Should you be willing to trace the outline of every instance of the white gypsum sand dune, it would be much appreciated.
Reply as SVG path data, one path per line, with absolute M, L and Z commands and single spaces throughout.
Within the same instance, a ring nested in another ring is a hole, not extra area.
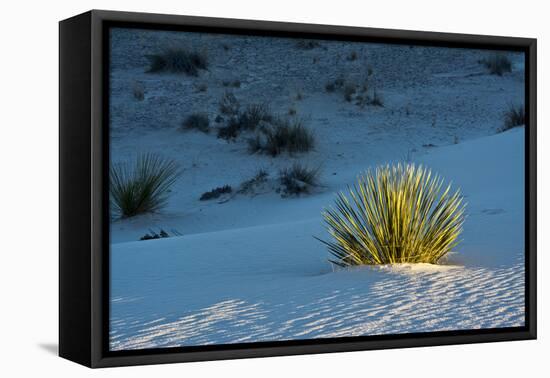
M 503 113 L 509 103 L 522 103 L 524 94 L 524 70 L 522 53 L 507 53 L 513 64 L 513 71 L 501 77 L 489 74 L 479 60 L 487 56 L 487 51 L 479 50 L 324 41 L 314 49 L 297 49 L 295 39 L 267 38 L 188 33 L 117 29 L 112 35 L 110 118 L 111 162 L 131 161 L 139 153 L 155 152 L 177 161 L 183 169 L 183 175 L 173 188 L 166 208 L 160 213 L 142 215 L 129 219 L 112 219 L 111 242 L 116 243 L 137 240 L 151 230 L 174 230 L 184 235 L 308 219 L 332 199 L 332 194 L 352 181 L 359 171 L 388 161 L 421 160 L 423 156 L 440 147 L 494 134 L 503 122 Z M 305 154 L 272 156 L 248 153 L 246 139 L 252 133 L 245 133 L 232 143 L 216 138 L 216 130 L 224 123 L 216 123 L 220 99 L 226 91 L 232 92 L 244 108 L 253 103 L 267 103 L 275 115 L 288 116 L 289 108 L 297 110 L 292 119 L 301 119 L 316 137 L 315 149 Z M 272 189 L 246 196 L 240 195 L 221 205 L 216 201 L 198 201 L 202 193 L 229 184 L 235 189 L 262 168 L 269 172 L 269 183 L 276 185 L 278 171 L 295 163 L 321 168 L 321 185 L 311 197 L 281 199 Z M 210 65 L 196 77 L 170 73 L 147 73 L 148 61 L 144 56 L 182 45 L 207 52 Z M 368 75 L 369 86 L 384 97 L 384 107 L 370 106 L 361 107 L 345 100 L 341 91 L 327 92 L 324 85 L 342 76 L 349 82 L 361 84 Z M 211 132 L 207 134 L 192 130 L 182 131 L 180 127 L 184 119 L 195 112 L 206 112 L 210 118 Z M 134 98 L 133 90 L 136 86 L 143 88 L 144 99 Z M 236 80 L 241 84 L 238 88 L 224 85 Z M 295 211 L 294 206 L 298 201 L 301 209 L 308 207 L 309 211 Z M 348 59 L 354 51 L 356 60 Z M 455 180 L 443 171 L 447 179 Z
M 224 204 L 212 203 L 211 207 L 222 208 L 223 219 L 215 220 L 223 229 L 158 240 L 115 243 L 111 249 L 111 316 L 110 345 L 114 350 L 331 337 L 519 326 L 524 324 L 524 205 L 519 199 L 524 198 L 524 129 L 518 128 L 507 132 L 429 150 L 416 160 L 449 179 L 462 190 L 468 204 L 468 215 L 461 244 L 442 266 L 423 264 L 333 269 L 327 261 L 327 249 L 312 236 L 327 238 L 320 215 L 322 208 L 331 204 L 336 190 L 343 189 L 364 166 L 342 166 L 337 175 L 345 182 L 329 181 L 327 190 L 308 197 L 282 200 L 273 193 L 261 198 L 262 207 L 255 211 L 258 198 L 239 197 Z M 234 215 L 235 223 L 239 222 L 239 211 L 246 212 L 248 221 L 233 225 L 225 218 Z

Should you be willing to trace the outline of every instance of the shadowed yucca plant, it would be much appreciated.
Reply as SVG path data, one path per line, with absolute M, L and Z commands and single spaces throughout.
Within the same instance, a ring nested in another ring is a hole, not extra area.
M 501 129 L 501 131 L 505 131 L 525 124 L 526 123 L 525 118 L 525 109 L 524 105 L 518 105 L 510 104 L 507 110 L 504 115 L 504 125 Z
M 330 242 L 320 241 L 328 246 L 329 251 L 336 259 L 329 261 L 340 266 L 404 263 L 436 263 L 457 245 L 464 220 L 464 209 L 463 198 L 458 190 L 452 193 L 450 185 L 444 186 L 443 180 L 428 169 L 412 164 L 383 165 L 374 171 L 370 170 L 358 177 L 358 181 L 349 191 L 349 197 L 342 193 L 338 195 L 334 208 L 326 209 L 323 215 L 329 232 L 335 240 Z
M 167 194 L 170 188 L 175 182 L 181 173 L 176 162 L 172 160 L 163 158 L 157 155 L 148 153 L 138 156 L 134 164 L 122 163 L 111 166 L 110 171 L 110 194 L 111 206 L 122 218 L 135 216 L 141 214 L 157 211 L 165 205 L 167 200 Z

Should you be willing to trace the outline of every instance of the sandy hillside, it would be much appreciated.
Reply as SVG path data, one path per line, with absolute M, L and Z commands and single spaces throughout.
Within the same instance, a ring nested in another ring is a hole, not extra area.
M 327 251 L 312 235 L 325 236 L 320 216 L 311 211 L 312 203 L 295 204 L 295 214 L 311 214 L 310 218 L 289 222 L 195 234 L 161 240 L 114 244 L 112 250 L 112 296 L 111 347 L 120 349 L 326 337 L 519 326 L 524 324 L 524 252 L 522 219 L 524 211 L 522 203 L 513 200 L 523 193 L 523 181 L 507 172 L 523 165 L 523 151 L 517 144 L 523 137 L 523 130 L 513 130 L 506 133 L 442 148 L 423 159 L 422 163 L 447 164 L 446 168 L 463 188 L 469 203 L 469 215 L 461 247 L 443 265 L 415 264 L 334 270 L 327 261 Z M 511 167 L 501 169 L 501 158 L 514 162 Z M 328 200 L 319 195 L 318 208 Z M 486 159 L 488 149 L 491 153 L 491 159 Z

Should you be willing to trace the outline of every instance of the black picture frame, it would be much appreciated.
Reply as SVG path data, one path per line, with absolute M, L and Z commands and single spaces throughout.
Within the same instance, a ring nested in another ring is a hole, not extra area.
M 536 39 L 365 28 L 151 14 L 93 10 L 62 21 L 59 25 L 59 86 L 60 168 L 59 281 L 59 356 L 90 367 L 102 367 L 258 357 L 379 349 L 535 339 L 537 318 L 536 301 L 536 48 Z M 169 30 L 183 30 L 376 42 L 521 51 L 526 53 L 526 160 L 525 220 L 526 250 L 525 327 L 476 330 L 305 340 L 126 351 L 108 351 L 109 244 L 108 177 L 109 166 L 108 103 L 108 70 L 109 52 L 107 48 L 108 29 L 113 26 L 119 26 Z

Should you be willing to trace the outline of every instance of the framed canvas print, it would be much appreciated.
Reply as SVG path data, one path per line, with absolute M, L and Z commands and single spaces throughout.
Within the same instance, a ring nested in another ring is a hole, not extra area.
M 535 158 L 536 94 L 536 40 L 531 39 L 101 11 L 92 11 L 60 22 L 60 356 L 91 367 L 160 363 L 528 339 L 536 338 Z

